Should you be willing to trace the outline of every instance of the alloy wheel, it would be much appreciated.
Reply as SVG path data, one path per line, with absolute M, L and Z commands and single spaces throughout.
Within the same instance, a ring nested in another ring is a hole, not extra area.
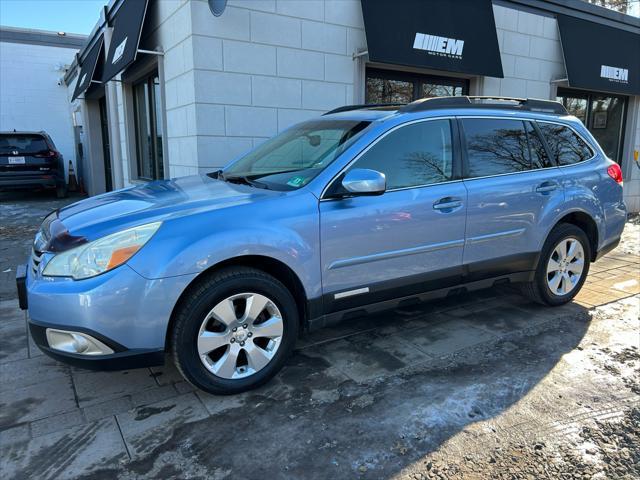
M 207 369 L 216 376 L 226 379 L 237 379 L 249 377 L 267 366 L 274 357 L 281 344 L 284 328 L 282 316 L 276 304 L 266 296 L 256 293 L 242 293 L 223 299 L 206 316 L 201 325 L 197 340 L 198 355 Z
M 581 279 L 585 264 L 584 253 L 584 249 L 581 243 L 578 239 L 571 237 L 561 240 L 555 247 L 549 259 L 547 267 L 547 284 L 550 290 L 554 295 L 561 296 L 567 295 L 575 289 Z

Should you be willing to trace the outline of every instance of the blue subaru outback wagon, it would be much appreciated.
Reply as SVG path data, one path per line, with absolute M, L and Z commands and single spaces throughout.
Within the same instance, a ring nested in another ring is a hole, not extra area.
M 282 367 L 301 331 L 326 325 L 352 315 L 387 308 L 407 300 L 424 300 L 460 290 L 470 291 L 506 281 L 516 283 L 534 300 L 552 306 L 569 302 L 581 289 L 592 263 L 618 244 L 626 219 L 620 167 L 608 158 L 583 124 L 556 102 L 527 99 L 492 99 L 477 97 L 424 99 L 405 105 L 366 105 L 339 108 L 319 118 L 293 126 L 217 172 L 145 184 L 90 198 L 47 215 L 36 237 L 29 263 L 20 268 L 17 279 L 21 308 L 28 308 L 30 332 L 41 350 L 55 358 L 85 368 L 118 369 L 161 364 L 168 351 L 186 379 L 199 388 L 218 394 L 237 393 L 263 384 Z

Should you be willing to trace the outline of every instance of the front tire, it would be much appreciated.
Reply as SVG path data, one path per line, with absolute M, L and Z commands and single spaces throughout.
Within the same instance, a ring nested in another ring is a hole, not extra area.
M 523 285 L 523 293 L 531 299 L 539 303 L 554 306 L 562 305 L 571 301 L 580 291 L 586 279 L 590 267 L 591 251 L 589 239 L 583 230 L 572 224 L 558 224 L 550 233 L 543 247 L 533 281 Z
M 293 350 L 299 329 L 298 310 L 293 296 L 283 284 L 273 277 L 259 270 L 246 267 L 233 267 L 213 273 L 189 292 L 176 312 L 176 318 L 171 337 L 171 350 L 176 366 L 186 380 L 198 388 L 214 394 L 235 394 L 255 388 L 267 382 L 280 370 Z

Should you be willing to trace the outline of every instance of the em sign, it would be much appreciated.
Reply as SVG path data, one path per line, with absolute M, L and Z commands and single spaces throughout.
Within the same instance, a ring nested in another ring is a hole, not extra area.
M 464 41 L 462 40 L 444 37 L 421 33 L 416 33 L 413 46 L 414 49 L 423 50 L 433 54 L 451 57 L 454 58 L 462 58 L 462 54 L 464 46 Z
M 618 82 L 623 83 L 628 83 L 628 76 L 629 72 L 628 69 L 609 66 L 601 65 L 601 71 L 600 76 L 609 80 Z

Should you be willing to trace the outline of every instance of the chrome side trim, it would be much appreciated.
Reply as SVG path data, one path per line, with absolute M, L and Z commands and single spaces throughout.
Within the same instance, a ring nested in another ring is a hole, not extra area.
M 403 256 L 411 255 L 430 252 L 449 248 L 460 247 L 464 246 L 464 240 L 454 240 L 450 241 L 425 245 L 405 249 L 388 251 L 364 256 L 350 258 L 341 260 L 337 260 L 331 263 L 328 268 L 330 270 L 367 263 L 375 261 L 395 258 Z
M 511 230 L 478 236 L 467 238 L 464 244 L 474 244 L 492 240 L 498 238 L 510 237 L 514 236 L 518 236 L 525 232 L 525 228 Z
M 336 300 L 356 295 L 367 293 L 369 293 L 369 287 L 366 287 L 353 290 L 338 293 L 334 294 L 334 299 Z

